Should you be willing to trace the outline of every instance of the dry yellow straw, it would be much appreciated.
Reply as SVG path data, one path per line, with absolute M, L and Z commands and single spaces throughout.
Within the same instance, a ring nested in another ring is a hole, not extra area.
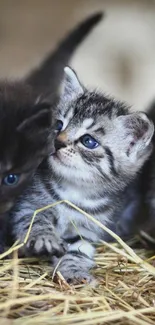
M 41 212 L 53 207 L 59 204 L 63 204 L 64 203 L 71 206 L 73 208 L 85 216 L 90 220 L 92 221 L 109 234 L 121 245 L 128 254 L 127 257 L 135 263 L 139 265 L 144 269 L 148 271 L 153 275 L 155 276 L 155 268 L 151 265 L 144 261 L 134 252 L 132 248 L 127 245 L 120 237 L 104 225 L 99 221 L 95 219 L 95 218 L 78 207 L 69 201 L 67 200 L 62 200 L 46 206 L 42 208 L 36 210 L 33 215 L 32 218 L 29 228 L 25 237 L 24 242 L 11 248 L 6 252 L 0 255 L 0 259 L 1 259 L 10 254 L 14 251 L 22 247 L 27 241 L 29 237 L 35 217 L 35 216 Z M 116 247 L 110 246 L 112 249 L 116 251 Z M 106 243 L 104 243 L 108 246 L 110 245 Z

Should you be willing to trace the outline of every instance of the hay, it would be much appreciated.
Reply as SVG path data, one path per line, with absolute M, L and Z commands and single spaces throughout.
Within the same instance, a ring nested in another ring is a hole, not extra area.
M 76 285 L 69 285 L 58 271 L 54 282 L 51 271 L 51 268 L 46 260 L 42 261 L 35 258 L 18 259 L 18 248 L 22 246 L 27 240 L 33 224 L 36 214 L 54 205 L 35 211 L 27 234 L 23 244 L 14 243 L 16 244 L 4 254 L 0 255 L 0 316 L 1 324 L 12 325 L 28 325 L 35 324 L 39 325 L 43 324 L 48 325 L 69 325 L 73 324 L 88 325 L 112 324 L 125 325 L 134 325 L 138 324 L 143 325 L 155 324 L 155 257 L 152 252 L 141 249 L 137 249 L 134 251 L 115 234 L 91 216 L 79 209 L 66 200 L 65 202 L 82 213 L 88 218 L 96 223 L 115 238 L 116 243 L 112 244 L 103 242 L 98 246 L 96 256 L 97 268 L 92 271 L 95 277 L 99 281 L 97 287 L 92 287 L 84 282 Z M 8 254 L 12 254 L 12 259 L 7 259 Z M 54 204 L 63 204 L 63 201 Z M 2 257 L 6 257 L 5 261 Z

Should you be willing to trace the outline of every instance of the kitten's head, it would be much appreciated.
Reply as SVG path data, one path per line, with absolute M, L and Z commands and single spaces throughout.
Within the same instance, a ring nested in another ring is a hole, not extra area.
M 51 158 L 54 171 L 57 175 L 66 179 L 66 180 L 81 184 L 100 184 L 104 187 L 110 186 L 111 189 L 115 189 L 125 185 L 135 176 L 151 153 L 152 149 L 151 141 L 154 131 L 153 123 L 148 119 L 145 113 L 139 112 L 129 113 L 129 109 L 124 104 L 95 92 L 90 92 L 84 89 L 73 70 L 67 67 L 65 70 L 66 77 L 64 81 L 64 85 L 62 92 L 62 99 L 58 111 L 58 117 L 57 130 L 60 132 L 57 138 L 56 144 L 57 150 L 56 154 Z
M 30 180 L 34 171 L 45 156 L 54 150 L 54 139 L 51 127 L 51 108 L 49 104 L 41 101 L 36 101 L 36 98 L 30 87 L 24 84 L 16 82 L 16 83 L 7 83 L 0 83 L 0 214 L 5 212 L 11 208 L 16 198 L 21 192 L 26 183 Z

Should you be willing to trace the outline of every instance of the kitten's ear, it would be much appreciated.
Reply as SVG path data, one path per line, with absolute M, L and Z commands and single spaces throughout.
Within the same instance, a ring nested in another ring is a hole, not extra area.
M 126 143 L 126 147 L 125 151 L 131 162 L 137 162 L 138 164 L 138 160 L 147 154 L 151 147 L 150 146 L 151 142 L 154 132 L 154 126 L 153 122 L 149 119 L 145 113 L 140 112 L 136 112 L 131 114 L 123 116 L 118 116 L 117 120 L 120 124 L 119 128 L 121 133 L 122 133 Z
M 55 152 L 54 140 L 55 136 L 54 131 L 54 127 L 52 127 L 54 121 L 53 120 L 53 113 L 51 109 L 51 105 L 49 103 L 45 102 L 38 102 L 31 108 L 29 113 L 30 115 L 25 118 L 18 126 L 16 130 L 20 137 L 25 139 L 27 140 L 27 144 L 31 149 L 34 148 L 34 153 L 38 152 L 38 153 L 40 157 L 44 157 L 50 154 Z
M 70 100 L 79 95 L 82 95 L 84 91 L 84 89 L 77 76 L 73 69 L 72 69 L 68 66 L 64 68 L 64 79 L 62 83 L 61 92 L 62 97 L 66 97 L 69 101 Z
M 50 104 L 45 102 L 35 104 L 32 108 L 30 116 L 26 117 L 18 126 L 16 130 L 19 132 L 24 132 L 28 131 L 28 132 L 32 131 L 34 133 L 35 131 L 40 132 L 50 127 L 52 123 L 52 115 L 51 106 Z

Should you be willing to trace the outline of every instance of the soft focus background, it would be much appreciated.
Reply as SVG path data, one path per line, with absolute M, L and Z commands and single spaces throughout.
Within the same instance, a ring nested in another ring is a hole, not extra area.
M 98 10 L 106 10 L 106 19 L 99 25 L 78 50 L 72 61 L 72 65 L 77 72 L 84 83 L 90 87 L 94 86 L 121 99 L 125 100 L 135 107 L 135 109 L 142 109 L 146 108 L 148 103 L 155 97 L 155 1 L 147 0 L 128 0 L 41 0 L 0 0 L 0 77 L 19 77 L 28 72 L 29 69 L 38 63 L 50 49 L 54 48 L 58 40 L 71 28 L 83 18 Z

